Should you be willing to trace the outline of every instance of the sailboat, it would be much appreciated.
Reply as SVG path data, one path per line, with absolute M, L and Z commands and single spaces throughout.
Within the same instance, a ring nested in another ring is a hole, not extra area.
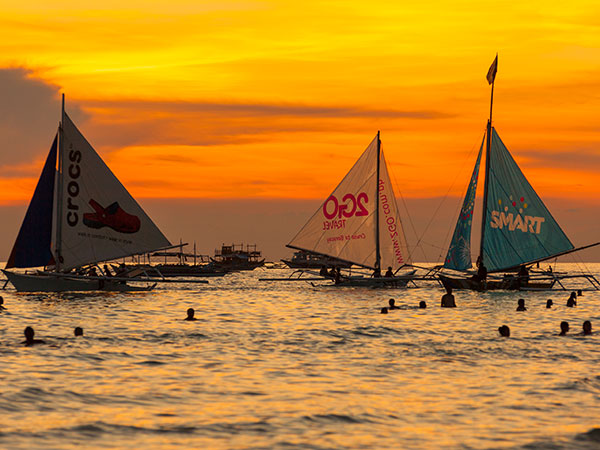
M 33 292 L 90 291 L 120 291 L 147 290 L 153 286 L 128 285 L 124 280 L 98 273 L 95 269 L 83 269 L 101 262 L 153 251 L 171 246 L 169 241 L 115 176 L 78 129 L 65 111 L 63 94 L 61 121 L 21 227 L 3 272 L 17 291 Z M 5 269 L 45 267 L 30 274 Z
M 374 271 L 375 276 L 342 276 L 334 277 L 337 285 L 346 286 L 405 286 L 416 270 L 397 275 L 398 270 L 410 264 L 410 257 L 387 166 L 381 145 L 379 132 L 340 183 L 289 243 L 286 247 L 330 258 Z M 381 277 L 381 269 L 391 270 L 395 277 Z
M 516 290 L 520 289 L 535 290 L 551 289 L 561 278 L 586 277 L 597 290 L 600 285 L 592 275 L 563 276 L 549 271 L 530 272 L 531 265 L 600 244 L 600 242 L 579 248 L 575 248 L 528 181 L 502 141 L 492 124 L 493 93 L 498 61 L 497 55 L 488 72 L 487 79 L 492 88 L 491 93 L 490 115 L 484 139 L 481 144 L 475 165 L 443 267 L 451 270 L 467 272 L 472 268 L 470 239 L 479 170 L 485 141 L 486 160 L 482 215 L 481 241 L 477 263 L 477 273 L 458 276 L 453 276 L 442 273 L 438 274 L 440 280 L 446 288 L 481 290 L 492 290 L 497 289 Z

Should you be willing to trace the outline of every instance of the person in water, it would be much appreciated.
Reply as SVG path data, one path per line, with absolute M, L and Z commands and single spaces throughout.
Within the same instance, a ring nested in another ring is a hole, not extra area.
M 389 305 L 388 310 L 390 310 L 401 309 L 396 306 L 395 305 L 395 300 L 392 298 L 388 300 Z
M 507 325 L 503 325 L 498 328 L 498 331 L 501 337 L 510 337 L 510 329 Z
M 571 294 L 566 304 L 567 307 L 573 307 L 577 305 L 576 298 L 576 294 L 575 292 L 571 292 Z
M 548 299 L 546 303 L 546 308 L 549 309 L 552 307 L 553 303 L 554 302 L 550 299 Z
M 75 327 L 74 332 L 75 337 L 82 336 L 83 336 L 83 329 L 80 327 Z
M 382 307 L 380 313 L 381 314 L 388 314 L 388 308 L 386 307 Z
M 27 346 L 32 346 L 38 344 L 45 344 L 45 341 L 38 339 L 34 339 L 35 332 L 34 331 L 32 327 L 29 326 L 25 328 L 24 333 L 26 340 L 21 343 Z
M 452 287 L 449 286 L 445 289 L 447 290 L 446 294 L 443 295 L 441 299 L 441 307 L 456 307 L 455 298 L 453 294 L 452 293 Z
M 2 296 L 0 296 L 0 311 L 5 310 L 7 309 L 2 305 L 4 304 L 4 300 Z
M 580 289 L 578 290 L 577 291 L 577 297 L 583 296 L 582 295 L 582 290 Z
M 427 305 L 425 301 L 420 301 L 419 303 L 419 307 L 420 309 L 424 309 L 428 306 Z
M 559 334 L 559 336 L 565 336 L 569 330 L 569 326 L 568 322 L 564 321 L 563 320 L 560 324 L 560 328 L 561 330 Z
M 193 308 L 188 308 L 187 311 L 187 317 L 183 320 L 188 321 L 194 321 L 198 320 L 194 317 L 195 312 Z
M 384 277 L 389 278 L 393 278 L 394 276 L 394 272 L 393 274 L 392 268 L 390 265 L 387 269 L 386 273 L 385 273 Z
M 590 321 L 588 320 L 584 321 L 583 324 L 582 329 L 583 327 L 582 335 L 591 335 L 592 333 L 592 326 Z
M 518 306 L 516 310 L 517 311 L 525 311 L 527 310 L 525 306 L 525 300 L 523 299 L 519 299 L 518 302 Z

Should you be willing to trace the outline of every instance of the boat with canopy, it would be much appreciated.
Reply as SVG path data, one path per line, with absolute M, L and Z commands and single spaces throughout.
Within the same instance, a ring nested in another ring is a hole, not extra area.
M 381 146 L 380 136 L 379 132 L 343 179 L 291 241 L 286 246 L 292 249 L 330 258 L 373 271 L 374 276 L 352 275 L 333 274 L 329 277 L 339 286 L 403 287 L 411 280 L 416 270 L 399 273 L 399 270 L 408 268 L 411 262 L 406 240 L 386 162 Z M 381 276 L 381 269 L 386 269 L 395 276 Z
M 107 265 L 103 270 L 98 263 L 172 247 L 170 242 L 116 177 L 78 129 L 65 111 L 63 94 L 62 105 L 62 118 L 19 232 L 3 272 L 17 291 L 33 292 L 90 291 L 123 291 L 150 290 L 156 278 L 139 276 L 132 278 L 130 274 L 122 277 L 110 272 Z M 15 269 L 44 268 L 27 273 Z M 131 280 L 144 283 L 128 284 Z
M 539 290 L 550 289 L 557 285 L 563 287 L 561 281 L 568 278 L 586 278 L 595 289 L 600 289 L 600 284 L 592 274 L 571 275 L 533 269 L 532 265 L 600 244 L 600 242 L 578 248 L 573 245 L 528 181 L 492 125 L 493 92 L 498 60 L 497 55 L 487 75 L 491 90 L 490 115 L 485 133 L 444 263 L 443 269 L 464 272 L 459 277 L 439 272 L 438 277 L 444 286 L 456 289 L 489 290 L 499 289 L 516 290 Z M 479 254 L 477 260 L 477 273 L 469 272 L 472 268 L 471 251 L 471 235 L 478 178 L 485 141 L 485 164 L 481 235 Z

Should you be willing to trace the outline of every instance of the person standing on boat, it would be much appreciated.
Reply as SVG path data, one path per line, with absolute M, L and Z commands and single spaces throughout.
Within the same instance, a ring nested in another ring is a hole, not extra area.
M 373 278 L 381 278 L 381 272 L 379 268 L 378 268 L 374 270 L 373 274 Z
M 320 270 L 319 274 L 324 277 L 328 277 L 329 275 L 327 268 L 325 265 L 323 265 Z
M 529 272 L 526 266 L 522 265 L 519 270 L 518 274 L 519 280 L 519 284 L 522 288 L 523 287 L 527 286 L 529 281 Z
M 386 273 L 385 273 L 384 277 L 389 278 L 393 278 L 394 276 L 394 274 L 391 266 L 390 265 L 387 269 Z
M 452 287 L 449 286 L 445 289 L 447 290 L 446 294 L 443 295 L 441 299 L 441 307 L 456 307 L 455 298 L 453 294 L 452 293 Z

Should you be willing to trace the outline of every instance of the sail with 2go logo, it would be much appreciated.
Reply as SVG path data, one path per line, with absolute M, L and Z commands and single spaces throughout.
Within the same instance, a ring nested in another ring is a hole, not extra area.
M 323 204 L 323 214 L 327 220 L 323 221 L 323 230 L 329 230 L 345 228 L 346 218 L 350 218 L 356 216 L 366 216 L 370 215 L 365 205 L 369 202 L 368 196 L 364 191 L 355 196 L 350 193 L 344 195 L 341 203 L 335 195 L 331 195 Z

